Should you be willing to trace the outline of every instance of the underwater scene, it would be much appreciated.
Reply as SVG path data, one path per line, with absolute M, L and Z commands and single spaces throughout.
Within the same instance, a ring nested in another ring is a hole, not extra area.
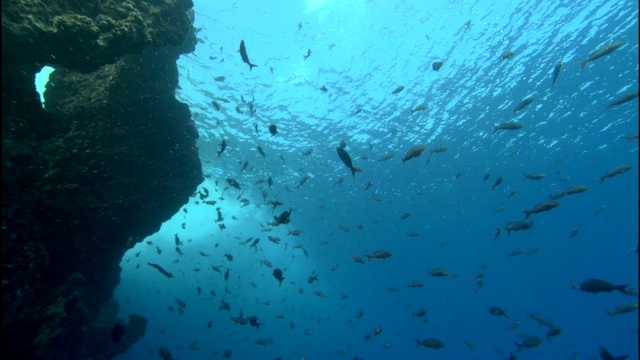
M 120 281 L 114 292 L 121 319 L 135 313 L 148 318 L 145 335 L 119 359 L 601 359 L 638 359 L 638 1 L 483 1 L 271 0 L 267 1 L 194 1 L 196 51 L 179 56 L 177 99 L 187 105 L 199 135 L 197 143 L 204 178 L 181 209 L 156 232 L 137 243 L 122 257 Z

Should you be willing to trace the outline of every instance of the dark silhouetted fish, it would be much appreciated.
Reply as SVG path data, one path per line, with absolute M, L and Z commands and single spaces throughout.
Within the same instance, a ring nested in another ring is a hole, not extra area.
M 638 97 L 638 92 L 639 91 L 636 90 L 629 92 L 622 95 L 617 98 L 610 103 L 606 105 L 607 108 L 611 108 L 611 107 L 625 103 L 635 99 Z
M 599 177 L 600 181 L 600 183 L 603 183 L 606 178 L 611 178 L 618 175 L 626 172 L 632 168 L 632 165 L 628 165 L 624 164 L 626 165 L 621 165 L 613 168 L 607 171 L 604 175 Z
M 494 125 L 494 133 L 498 131 L 499 130 L 517 130 L 522 129 L 523 126 L 520 124 L 513 122 L 509 122 L 498 125 Z
M 535 98 L 534 96 L 530 96 L 524 99 L 512 110 L 514 113 L 523 109 L 531 103 Z
M 339 157 L 346 166 L 351 170 L 353 177 L 355 177 L 356 170 L 357 169 L 353 166 L 351 157 L 345 149 L 341 147 L 337 147 L 336 150 L 338 154 Z
M 285 278 L 283 277 L 283 273 L 281 269 L 277 268 L 275 269 L 274 269 L 272 274 L 276 280 L 278 280 L 280 285 Z
M 248 64 L 250 68 L 250 71 L 253 67 L 257 67 L 257 65 L 251 63 L 248 57 L 246 49 L 244 40 L 241 40 L 240 47 L 238 51 L 239 52 L 240 52 L 243 62 Z
M 405 155 L 402 159 L 403 164 L 404 163 L 409 160 L 415 158 L 419 157 L 426 148 L 425 146 L 421 145 L 417 145 L 410 149 Z
M 616 357 L 615 357 L 609 353 L 607 349 L 603 346 L 601 346 L 599 350 L 600 357 L 604 360 L 624 360 L 628 359 L 629 355 L 624 355 Z
M 509 59 L 515 56 L 515 52 L 510 51 L 506 51 L 502 53 L 500 57 L 501 60 Z
M 157 264 L 151 263 L 147 263 L 148 265 L 157 269 L 160 273 L 169 278 L 173 278 L 173 275 L 167 271 L 161 266 Z
M 271 124 L 268 128 L 268 129 L 272 136 L 277 134 L 277 126 L 275 124 Z
M 442 66 L 443 66 L 443 62 L 434 62 L 432 65 L 433 70 L 435 71 L 439 71 Z
M 624 294 L 629 294 L 626 288 L 629 285 L 614 285 L 604 280 L 596 279 L 588 279 L 580 284 L 572 283 L 574 289 L 578 289 L 585 292 L 596 294 L 600 292 L 611 292 L 616 290 Z
M 525 219 L 528 219 L 530 215 L 535 214 L 542 212 L 548 211 L 555 208 L 560 205 L 560 203 L 556 201 L 544 201 L 540 203 L 539 203 L 531 210 L 522 210 L 525 214 Z
M 582 61 L 579 62 L 583 69 L 587 64 L 587 63 L 593 61 L 611 53 L 621 46 L 624 42 L 615 42 L 613 43 L 605 46 L 601 48 L 592 54 L 586 59 Z
M 561 61 L 559 61 L 555 66 L 553 74 L 551 86 L 554 87 L 555 87 L 558 79 L 563 67 L 563 62 Z

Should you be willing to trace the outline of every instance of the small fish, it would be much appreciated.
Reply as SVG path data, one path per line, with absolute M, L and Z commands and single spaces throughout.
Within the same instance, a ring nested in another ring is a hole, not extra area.
M 614 357 L 604 346 L 600 346 L 599 352 L 601 359 L 606 360 L 623 360 L 628 359 L 629 355 L 624 355 L 616 357 Z
M 573 287 L 571 288 L 580 290 L 584 292 L 596 294 L 600 292 L 611 292 L 615 290 L 627 295 L 630 293 L 626 289 L 628 285 L 614 285 L 604 280 L 596 279 L 588 279 L 580 284 L 572 283 Z
M 579 63 L 583 69 L 589 62 L 590 62 L 598 59 L 602 57 L 611 53 L 624 44 L 623 42 L 615 42 L 611 44 L 609 44 L 599 49 L 590 55 L 588 58 L 584 60 L 579 62 Z
M 378 160 L 379 162 L 383 162 L 392 159 L 395 155 L 395 153 L 389 153 L 387 154 L 386 154 L 379 159 Z
M 498 316 L 508 317 L 507 313 L 501 308 L 497 306 L 490 306 L 488 312 L 493 315 Z
M 493 126 L 494 130 L 494 133 L 498 131 L 499 130 L 517 130 L 522 129 L 523 125 L 513 122 L 508 122 L 503 124 L 495 125 Z
M 393 93 L 391 94 L 397 94 L 401 92 L 405 87 L 403 86 L 399 86 L 391 92 Z
M 215 79 L 213 80 L 220 82 L 224 82 L 225 80 L 225 76 L 217 76 L 213 78 Z
M 296 187 L 298 189 L 300 189 L 310 178 L 310 176 L 308 175 L 306 175 L 302 177 L 299 183 Z
M 520 321 L 516 321 L 508 325 L 505 329 L 508 330 L 514 330 L 518 328 L 521 324 L 521 322 Z
M 352 163 L 352 159 L 348 153 L 344 148 L 340 146 L 336 148 L 336 150 L 340 159 L 348 168 L 352 173 L 352 176 L 355 177 L 355 173 L 357 172 L 358 168 L 354 167 Z
M 432 276 L 437 277 L 445 277 L 451 275 L 451 274 L 447 269 L 441 268 L 437 268 L 432 270 L 428 273 Z
M 546 177 L 548 175 L 544 173 L 533 173 L 527 174 L 523 172 L 523 174 L 526 179 L 535 180 L 540 180 Z
M 364 265 L 365 263 L 359 255 L 355 254 L 353 254 L 352 257 L 354 260 L 356 262 Z
M 421 145 L 417 145 L 410 149 L 405 155 L 402 159 L 403 164 L 407 161 L 411 159 L 419 157 L 426 148 L 425 146 Z
M 222 140 L 220 147 L 220 150 L 217 152 L 217 156 L 220 157 L 220 156 L 225 150 L 227 146 L 227 144 L 225 140 Z
M 560 205 L 560 203 L 556 201 L 544 201 L 540 203 L 539 203 L 531 210 L 522 210 L 525 214 L 525 219 L 528 219 L 530 215 L 551 210 L 555 208 Z
M 557 336 L 560 334 L 561 334 L 562 330 L 561 328 L 557 326 L 552 326 L 548 331 L 546 335 L 547 340 L 550 340 L 550 338 Z
M 370 262 L 373 259 L 386 259 L 392 256 L 392 253 L 388 251 L 384 250 L 378 250 L 373 253 L 374 254 L 368 255 L 365 256 L 369 259 Z
M 318 281 L 318 277 L 316 272 L 314 271 L 308 278 L 307 282 L 309 283 L 307 284 L 311 284 L 315 281 Z
M 638 93 L 637 89 L 632 91 L 624 94 L 620 96 L 611 102 L 606 105 L 607 108 L 609 108 L 628 102 L 637 98 L 638 98 Z
M 524 250 L 522 249 L 517 249 L 513 251 L 508 254 L 507 257 L 511 257 L 519 255 L 524 253 Z
M 509 225 L 503 227 L 507 232 L 509 236 L 511 231 L 521 231 L 530 229 L 534 226 L 534 222 L 535 221 L 531 220 L 528 222 L 519 221 Z
M 227 178 L 226 180 L 229 185 L 237 189 L 241 189 L 240 185 L 237 181 L 232 178 Z
M 527 349 L 537 347 L 542 341 L 542 339 L 536 336 L 530 336 L 532 337 L 527 337 L 521 344 L 515 343 L 516 347 L 517 345 L 517 350 L 519 351 L 523 349 Z
M 523 109 L 533 102 L 533 100 L 536 98 L 533 96 L 529 96 L 521 101 L 512 111 L 515 113 Z
M 476 346 L 475 345 L 472 341 L 467 339 L 468 340 L 463 340 L 463 343 L 468 347 L 471 349 L 475 349 Z
M 614 310 L 607 310 L 607 314 L 612 317 L 613 317 L 620 314 L 629 313 L 638 310 L 639 305 L 637 304 L 639 303 L 632 303 L 628 304 L 624 304 L 619 306 Z
M 150 266 L 158 270 L 160 273 L 168 278 L 173 278 L 174 276 L 163 268 L 163 267 L 157 264 L 151 263 L 146 263 Z
M 494 183 L 491 187 L 492 187 L 492 191 L 493 190 L 498 186 L 502 184 L 503 180 L 504 179 L 500 176 L 498 177 L 497 177 Z
M 251 63 L 248 57 L 246 49 L 244 40 L 241 40 L 240 47 L 238 51 L 241 55 L 241 57 L 244 63 L 248 64 L 250 68 L 250 72 L 253 67 L 257 67 L 257 65 Z
M 277 134 L 278 133 L 277 128 L 278 127 L 274 124 L 270 124 L 272 125 L 269 125 L 268 129 L 271 135 L 273 136 Z
M 401 220 L 404 220 L 409 218 L 412 214 L 408 212 L 407 213 L 403 213 L 400 217 Z
M 411 110 L 412 113 L 414 113 L 418 111 L 422 111 L 427 109 L 427 104 L 421 104 L 419 105 L 418 105 Z
M 441 67 L 442 67 L 444 63 L 439 61 L 437 62 L 433 62 L 432 65 L 432 69 L 435 71 L 439 71 Z
M 260 154 L 261 155 L 264 157 L 266 157 L 266 155 L 264 151 L 261 147 L 261 146 L 258 145 L 257 148 L 257 150 Z
M 564 62 L 561 61 L 557 62 L 554 68 L 551 86 L 554 87 L 555 87 L 558 79 L 563 67 L 563 63 Z
M 307 54 L 303 56 L 305 61 L 309 58 L 312 52 L 310 49 L 308 49 Z
M 502 228 L 501 227 L 497 227 L 494 234 L 494 238 L 492 239 L 497 240 L 501 233 Z
M 573 238 L 579 234 L 580 232 L 579 228 L 574 228 L 571 232 L 569 236 L 569 238 Z
M 422 346 L 436 350 L 444 348 L 445 346 L 444 342 L 438 339 L 434 338 L 428 338 L 422 341 L 419 340 L 415 338 L 414 339 L 416 342 L 418 349 Z
M 273 270 L 272 275 L 273 275 L 275 279 L 279 281 L 279 285 L 281 286 L 281 284 L 284 279 L 282 270 L 278 268 L 277 268 Z
M 328 91 L 328 89 L 324 84 L 320 89 L 321 91 L 326 92 Z
M 502 53 L 500 57 L 501 60 L 504 60 L 512 58 L 514 55 L 515 57 L 515 52 L 510 51 L 506 51 Z

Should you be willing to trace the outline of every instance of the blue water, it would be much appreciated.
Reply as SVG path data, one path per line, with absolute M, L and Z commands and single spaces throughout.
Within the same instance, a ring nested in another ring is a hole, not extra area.
M 638 100 L 608 109 L 604 106 L 625 92 L 638 89 L 638 3 L 633 1 L 305 1 L 195 2 L 199 42 L 195 51 L 179 58 L 180 86 L 175 96 L 189 105 L 200 134 L 199 147 L 206 179 L 197 190 L 208 189 L 215 206 L 203 204 L 196 194 L 160 231 L 139 243 L 123 257 L 121 283 L 115 293 L 122 317 L 135 312 L 149 318 L 147 334 L 122 359 L 156 358 L 155 349 L 166 346 L 177 359 L 221 359 L 228 348 L 232 359 L 404 359 L 505 359 L 527 335 L 544 338 L 540 346 L 517 353 L 518 359 L 599 359 L 598 350 L 603 345 L 613 354 L 638 359 L 638 312 L 609 317 L 605 311 L 639 299 L 616 292 L 593 295 L 571 289 L 571 283 L 596 278 L 638 289 L 638 229 L 638 142 L 619 138 L 638 133 Z M 532 216 L 536 225 L 530 230 L 502 234 L 494 241 L 495 228 L 524 218 L 523 213 L 559 190 L 580 184 L 591 186 L 588 192 L 563 197 L 558 208 Z M 626 44 L 582 69 L 578 63 L 598 49 L 617 40 Z M 547 341 L 547 329 L 528 317 L 527 312 L 541 314 L 563 329 L 561 334 Z M 343 140 L 355 166 L 363 169 L 354 178 L 335 152 Z M 438 338 L 446 344 L 444 350 L 417 348 L 414 339 Z M 621 163 L 634 166 L 630 171 L 599 183 L 598 177 Z M 400 160 L 411 147 L 421 144 L 428 147 L 422 155 L 403 164 Z M 291 223 L 274 227 L 265 223 L 292 207 Z M 232 322 L 240 314 L 259 317 L 260 329 Z M 493 125 L 511 121 L 523 124 L 522 130 L 493 132 Z M 237 51 L 243 39 L 251 62 L 259 66 L 249 70 Z M 285 279 L 280 286 L 262 259 L 283 270 Z M 528 95 L 536 96 L 532 104 L 514 115 L 512 108 Z M 386 261 L 364 258 L 380 248 L 393 253 Z M 550 86 L 556 62 L 565 62 L 556 87 Z M 158 263 L 174 275 L 170 280 L 145 263 Z M 434 278 L 428 271 L 444 267 L 454 275 Z M 509 318 L 490 315 L 489 306 L 503 307 Z M 522 173 L 546 172 L 543 180 L 526 180 Z M 285 204 L 275 209 L 265 203 L 260 188 L 267 192 L 266 201 L 279 200 Z M 242 244 L 251 237 L 261 238 L 255 249 Z M 243 190 L 229 187 L 225 178 L 237 179 Z M 240 97 L 256 105 L 253 117 Z M 215 156 L 223 139 L 229 144 L 220 157 Z M 231 305 L 231 311 L 219 311 L 221 299 Z M 501 53 L 515 51 L 513 59 L 500 60 Z M 493 191 L 491 186 L 499 175 L 505 181 Z M 273 137 L 266 128 L 275 123 L 279 132 Z M 428 312 L 423 319 L 411 315 L 422 308 Z M 174 234 L 178 234 L 182 256 L 176 252 Z M 422 288 L 407 287 L 413 280 L 426 283 Z M 517 330 L 504 329 L 516 320 L 522 323 Z M 351 259 L 354 253 L 366 260 L 364 266 Z M 445 63 L 437 73 L 431 66 L 437 60 Z M 430 154 L 437 146 L 447 146 L 446 152 Z M 395 157 L 385 162 L 376 161 L 389 152 Z M 176 298 L 187 303 L 181 316 Z M 279 245 L 267 240 L 267 236 L 281 237 Z M 315 270 L 319 282 L 306 282 Z M 483 273 L 483 287 L 472 276 Z M 303 231 L 299 236 L 286 235 L 293 229 Z M 274 179 L 272 188 L 258 180 Z M 383 332 L 365 340 L 379 326 Z M 410 112 L 422 103 L 427 110 Z M 218 206 L 224 219 L 216 223 Z M 526 253 L 508 257 L 517 248 Z M 306 174 L 310 180 L 296 188 Z M 575 227 L 580 234 L 568 238 Z

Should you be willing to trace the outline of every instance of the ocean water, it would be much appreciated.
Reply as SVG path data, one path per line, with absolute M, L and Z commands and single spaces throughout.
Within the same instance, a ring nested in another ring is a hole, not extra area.
M 176 359 L 223 359 L 258 359 L 507 359 L 512 352 L 520 359 L 598 359 L 601 345 L 615 355 L 638 359 L 638 311 L 610 317 L 606 311 L 639 299 L 619 292 L 592 294 L 572 289 L 572 284 L 595 278 L 638 289 L 638 143 L 621 137 L 638 134 L 638 99 L 608 109 L 606 105 L 624 93 L 638 89 L 638 1 L 428 1 L 284 1 L 195 1 L 199 43 L 194 52 L 179 58 L 180 86 L 175 96 L 189 105 L 200 133 L 199 146 L 205 178 L 188 203 L 158 230 L 123 256 L 121 282 L 115 293 L 123 319 L 134 312 L 149 318 L 147 333 L 122 359 L 158 358 L 156 348 L 166 347 Z M 523 211 L 574 185 L 588 185 L 588 192 L 560 197 L 558 208 L 530 216 L 536 223 L 530 230 L 496 234 L 496 229 L 524 219 Z M 618 41 L 625 42 L 619 49 L 582 67 L 580 62 L 602 47 Z M 541 314 L 563 330 L 547 340 L 548 327 L 538 325 L 527 313 Z M 341 141 L 359 171 L 354 176 L 336 154 Z M 415 339 L 439 338 L 446 346 L 441 349 L 417 348 Z M 599 177 L 622 163 L 632 165 L 631 170 L 600 183 Z M 538 347 L 517 351 L 516 343 L 522 343 L 528 335 L 543 338 Z M 292 208 L 290 224 L 268 225 L 274 216 Z M 427 146 L 421 156 L 402 163 L 404 154 L 416 145 Z M 493 126 L 511 121 L 523 125 L 521 130 L 494 132 Z M 260 327 L 237 324 L 231 318 L 257 316 Z M 238 52 L 241 39 L 254 68 L 250 69 Z M 513 109 L 528 96 L 536 97 L 530 105 L 514 114 Z M 366 259 L 378 249 L 392 253 L 388 259 Z M 551 86 L 555 64 L 564 62 L 556 86 Z M 449 270 L 450 276 L 436 277 L 428 274 L 437 267 Z M 504 308 L 508 317 L 490 315 L 489 306 Z M 158 264 L 174 276 L 169 279 L 146 263 Z M 271 274 L 276 267 L 284 271 L 281 285 Z M 545 173 L 543 180 L 526 179 L 522 174 Z M 515 52 L 514 57 L 500 60 L 505 51 Z M 229 186 L 228 178 L 240 183 L 240 189 Z M 267 127 L 276 124 L 278 133 L 272 136 Z M 439 72 L 431 67 L 437 61 L 444 62 Z M 230 310 L 220 310 L 221 300 L 229 304 Z M 218 157 L 223 139 L 228 146 Z M 319 281 L 308 282 L 314 271 Z M 409 287 L 415 280 L 425 287 Z M 506 328 L 519 320 L 518 329 Z M 502 176 L 502 185 L 491 187 Z

